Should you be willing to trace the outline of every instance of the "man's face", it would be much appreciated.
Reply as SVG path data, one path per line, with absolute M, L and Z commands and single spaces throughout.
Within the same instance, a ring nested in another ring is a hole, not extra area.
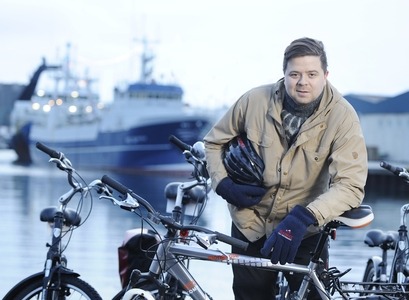
M 315 100 L 322 92 L 326 84 L 326 80 L 329 72 L 324 72 L 321 66 L 321 62 L 319 56 L 303 56 L 290 59 L 287 64 L 287 67 L 284 76 L 285 87 L 288 94 L 299 104 L 306 104 Z

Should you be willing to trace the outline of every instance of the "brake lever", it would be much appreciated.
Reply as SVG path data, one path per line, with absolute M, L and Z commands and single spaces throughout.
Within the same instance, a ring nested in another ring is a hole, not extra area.
M 115 198 L 111 196 L 107 196 L 103 195 L 98 198 L 100 199 L 104 199 L 109 200 L 115 205 L 117 205 L 123 209 L 127 210 L 132 211 L 139 207 L 139 203 L 133 197 L 128 194 L 127 194 L 125 199 L 121 201 L 120 201 Z
M 112 196 L 113 190 L 108 186 L 103 183 L 102 182 L 101 180 L 97 179 L 93 181 L 89 184 L 90 189 L 91 188 L 96 188 L 96 192 L 99 194 L 104 194 L 107 196 Z
M 55 163 L 58 168 L 63 171 L 74 171 L 74 168 L 73 168 L 71 163 L 67 158 L 63 157 L 60 159 L 54 158 L 50 158 L 49 161 Z
M 217 243 L 217 238 L 215 234 L 194 234 L 197 244 L 204 248 L 204 249 L 208 249 L 211 245 Z
M 404 168 L 404 171 L 400 172 L 398 176 L 402 178 L 407 182 L 409 182 L 409 174 Z

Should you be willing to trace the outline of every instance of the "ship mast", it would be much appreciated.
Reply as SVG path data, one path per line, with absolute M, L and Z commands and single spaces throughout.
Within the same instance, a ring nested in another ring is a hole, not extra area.
M 148 51 L 148 42 L 146 38 L 145 37 L 142 41 L 143 47 L 143 51 L 141 57 L 140 83 L 150 83 L 152 80 L 153 69 L 153 65 L 152 62 L 155 57 L 153 53 Z

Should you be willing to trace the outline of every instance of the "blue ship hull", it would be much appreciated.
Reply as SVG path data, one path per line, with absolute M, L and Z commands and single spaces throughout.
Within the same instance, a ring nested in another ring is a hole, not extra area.
M 169 143 L 168 139 L 170 135 L 174 135 L 190 145 L 192 145 L 202 138 L 211 125 L 209 119 L 176 121 L 171 123 L 159 124 L 154 124 L 130 129 L 125 131 L 107 132 L 98 133 L 96 140 L 88 141 L 54 141 L 45 137 L 43 140 L 31 140 L 31 153 L 35 162 L 47 161 L 43 153 L 35 148 L 35 142 L 41 142 L 52 148 L 65 154 L 70 160 L 75 168 L 86 168 L 125 171 L 133 172 L 140 170 L 170 170 L 181 164 L 185 164 L 184 156 L 176 147 Z
M 63 152 L 76 168 L 108 169 L 113 170 L 131 171 L 151 169 L 156 170 L 170 169 L 176 165 L 187 165 L 180 150 L 169 143 L 168 139 L 171 134 L 191 145 L 202 139 L 218 115 L 201 108 L 193 108 L 183 102 L 183 89 L 177 84 L 156 82 L 152 76 L 152 68 L 151 64 L 153 57 L 144 50 L 141 57 L 141 79 L 135 83 L 124 86 L 115 87 L 113 101 L 109 103 L 101 103 L 97 94 L 93 93 L 90 85 L 93 80 L 85 80 L 85 86 L 79 85 L 78 77 L 71 73 L 68 54 L 61 66 L 50 66 L 43 63 L 32 77 L 20 100 L 16 102 L 13 112 L 13 126 L 16 133 L 13 140 L 13 146 L 18 156 L 16 163 L 26 165 L 48 161 L 42 152 L 35 148 L 35 143 L 40 142 L 57 151 Z M 55 71 L 55 89 L 38 93 L 34 93 L 41 72 L 50 69 Z M 65 84 L 61 87 L 59 83 L 62 77 Z

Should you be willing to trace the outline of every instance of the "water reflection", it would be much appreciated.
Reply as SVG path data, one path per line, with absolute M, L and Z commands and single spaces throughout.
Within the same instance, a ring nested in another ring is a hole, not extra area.
M 17 282 L 27 276 L 42 270 L 46 252 L 45 244 L 49 239 L 49 232 L 46 225 L 39 221 L 39 214 L 44 207 L 56 205 L 58 197 L 69 189 L 65 173 L 53 168 L 40 168 L 34 167 L 25 169 L 8 165 L 0 165 L 0 187 L 3 193 L 3 198 L 0 202 L 0 210 L 2 214 L 2 225 L 0 229 L 1 246 L 0 251 L 0 294 L 1 298 Z M 87 217 L 88 212 L 92 210 L 91 214 L 86 222 L 79 229 L 75 230 L 66 253 L 70 267 L 81 274 L 82 278 L 87 281 L 97 289 L 106 300 L 112 297 L 120 288 L 117 263 L 117 249 L 121 244 L 125 231 L 129 229 L 142 226 L 140 220 L 135 215 L 94 197 L 92 202 L 87 198 L 81 213 L 83 219 Z M 164 188 L 170 181 L 179 181 L 190 180 L 190 174 L 186 173 L 173 175 L 165 174 L 123 175 L 125 174 L 80 171 L 85 181 L 90 182 L 107 174 L 131 188 L 141 196 L 150 201 L 153 206 L 160 211 L 165 212 Z M 207 209 L 209 213 L 203 216 L 202 224 L 210 224 L 219 230 L 227 232 L 229 226 L 224 226 L 228 211 L 221 209 L 214 209 L 214 200 Z M 77 198 L 72 204 L 75 209 Z
M 49 233 L 46 225 L 39 221 L 39 213 L 44 207 L 56 204 L 56 199 L 68 189 L 66 174 L 53 168 L 32 168 L 26 169 L 0 164 L 0 186 L 3 196 L 0 202 L 0 210 L 2 214 L 2 226 L 0 226 L 0 270 L 0 298 L 4 295 L 13 285 L 26 276 L 42 270 Z M 66 253 L 71 268 L 80 273 L 82 278 L 95 287 L 105 299 L 110 299 L 120 288 L 117 263 L 117 248 L 121 243 L 126 230 L 141 226 L 140 220 L 130 213 L 94 197 L 93 202 L 86 200 L 82 212 L 84 218 L 92 208 L 91 215 L 84 225 L 75 231 Z M 363 244 L 364 233 L 369 228 L 397 229 L 399 222 L 399 209 L 406 199 L 390 198 L 383 196 L 369 195 L 366 202 L 372 206 L 376 217 L 370 227 L 358 230 L 338 230 L 337 239 L 331 243 L 331 265 L 336 265 L 341 271 L 352 266 L 353 270 L 348 274 L 349 280 L 360 280 L 368 257 L 375 254 L 380 255 L 379 249 L 371 249 Z M 129 175 L 113 173 L 107 173 L 109 175 L 131 188 L 153 204 L 156 209 L 164 212 L 166 205 L 163 189 L 171 181 L 181 181 L 188 178 L 187 174 L 159 174 Z M 230 267 L 216 263 L 192 262 L 192 272 L 215 299 L 232 299 Z M 224 201 L 212 194 L 201 222 L 218 231 L 229 233 L 230 220 Z M 105 173 L 85 171 L 81 173 L 87 182 L 100 177 Z M 224 250 L 229 250 L 222 245 L 219 246 Z

